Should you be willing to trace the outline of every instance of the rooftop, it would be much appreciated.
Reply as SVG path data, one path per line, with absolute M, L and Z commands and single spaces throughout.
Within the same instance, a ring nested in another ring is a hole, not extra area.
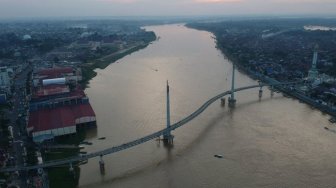
M 68 74 L 73 73 L 74 69 L 71 67 L 57 67 L 59 68 L 43 69 L 39 70 L 37 73 L 38 75 L 50 78 L 56 78 L 63 77 L 64 74 Z
M 74 126 L 76 125 L 76 119 L 82 118 L 85 117 L 95 117 L 95 114 L 90 104 L 79 104 L 81 105 L 76 105 L 70 106 L 60 107 L 52 109 L 45 109 L 32 112 L 30 112 L 30 116 L 28 126 L 28 128 L 33 128 L 33 132 L 36 132 L 49 130 Z
M 42 87 L 38 90 L 36 92 L 34 97 L 40 97 L 54 95 L 58 94 L 69 93 L 70 91 L 68 86 L 66 85 L 47 85 Z

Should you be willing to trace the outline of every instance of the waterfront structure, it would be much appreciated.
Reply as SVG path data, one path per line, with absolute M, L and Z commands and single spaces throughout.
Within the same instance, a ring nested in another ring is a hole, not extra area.
M 43 86 L 50 85 L 54 85 L 52 84 L 58 85 L 62 85 L 66 83 L 66 79 L 64 78 L 54 78 L 52 79 L 46 79 L 42 80 L 42 84 Z
M 66 83 L 74 83 L 76 84 L 77 82 L 82 80 L 82 77 L 80 68 L 64 67 L 56 67 L 48 69 L 43 69 L 39 70 L 34 74 L 33 83 L 34 87 L 36 87 L 42 85 L 43 85 L 43 80 L 49 80 L 53 79 L 64 78 Z
M 32 79 L 36 82 L 34 87 L 29 107 L 30 107 L 29 122 L 27 128 L 28 134 L 33 137 L 34 142 L 42 142 L 45 140 L 53 139 L 54 137 L 72 134 L 76 133 L 78 128 L 83 126 L 87 127 L 91 125 L 95 126 L 96 119 L 95 114 L 84 91 L 78 86 L 70 85 L 73 84 L 77 85 L 77 82 L 81 75 L 77 73 L 75 69 L 70 67 L 63 68 L 58 68 L 38 70 Z
M 88 104 L 83 104 L 67 106 L 58 107 L 49 109 L 42 109 L 35 111 L 31 112 L 27 129 L 28 133 L 32 136 L 35 142 L 40 142 L 46 139 L 54 138 L 54 137 L 76 133 L 76 129 L 77 127 L 87 123 L 93 123 L 96 121 L 95 114 L 90 104 L 86 103 Z
M 58 88 L 58 86 L 48 86 L 45 90 L 41 91 L 41 90 L 34 91 L 34 93 L 31 99 L 29 106 L 30 111 L 35 111 L 41 109 L 45 109 L 55 107 L 70 105 L 74 105 L 78 104 L 89 103 L 89 99 L 88 99 L 83 91 L 78 87 L 69 92 L 66 90 L 68 90 L 68 86 L 59 86 L 62 88 Z M 49 87 L 52 87 L 50 91 Z
M 319 75 L 317 68 L 317 64 L 318 52 L 318 47 L 316 44 L 314 51 L 313 59 L 311 68 L 308 73 L 308 79 L 312 81 L 313 81 L 317 79 Z
M 65 85 L 48 85 L 46 86 L 45 86 L 38 88 L 36 92 L 36 96 L 39 97 L 53 95 L 67 93 L 71 92 L 70 91 L 70 90 L 69 86 Z

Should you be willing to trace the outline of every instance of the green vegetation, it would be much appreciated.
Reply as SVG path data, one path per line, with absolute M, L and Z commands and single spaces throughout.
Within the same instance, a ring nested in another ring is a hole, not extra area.
M 9 120 L 5 118 L 3 110 L 10 107 L 8 106 L 10 105 L 0 105 L 0 148 L 3 149 L 7 149 L 9 146 L 9 140 L 8 135 L 9 137 L 9 132 L 8 128 Z M 6 179 L 8 178 L 8 174 L 2 173 L 0 173 L 0 179 Z
M 148 46 L 149 43 L 145 44 L 140 44 L 134 47 L 129 48 L 118 53 L 119 52 L 110 55 L 102 60 L 102 58 L 100 59 L 93 60 L 86 64 L 82 65 L 82 75 L 83 79 L 81 83 L 85 88 L 90 80 L 98 74 L 94 71 L 97 68 L 104 69 L 109 65 L 120 59 L 132 53 L 144 48 Z
M 50 188 L 70 188 L 77 187 L 78 185 L 79 178 L 80 174 L 80 170 L 78 166 L 74 166 L 74 171 L 72 172 L 69 171 L 69 167 L 55 167 L 51 169 L 48 170 L 48 175 L 50 184 Z
M 100 53 L 100 57 L 96 57 L 93 59 L 85 59 L 82 61 L 87 62 L 82 65 L 82 75 L 83 79 L 81 83 L 83 87 L 86 87 L 88 83 L 92 78 L 96 76 L 96 72 L 94 70 L 97 68 L 104 69 L 109 65 L 122 58 L 132 53 L 144 48 L 148 46 L 149 43 L 156 40 L 156 36 L 155 33 L 150 31 L 151 32 L 142 32 L 135 35 L 130 36 L 129 35 L 127 40 L 129 44 L 125 49 L 111 49 L 108 51 L 110 55 L 105 55 L 108 54 L 104 50 Z M 99 49 L 98 52 L 100 51 Z
M 8 140 L 9 132 L 8 128 L 9 122 L 9 120 L 5 118 L 3 110 L 9 108 L 9 105 L 0 105 L 0 148 L 8 148 L 9 144 L 9 138 Z
M 78 183 L 80 170 L 78 166 L 78 164 L 73 164 L 73 168 L 74 168 L 73 172 L 70 172 L 70 166 L 63 166 L 53 167 L 48 169 L 48 174 L 50 185 L 51 188 L 60 188 L 58 187 L 66 188 L 70 188 L 77 187 Z M 45 158 L 45 160 L 53 160 L 65 158 L 74 156 L 78 155 L 79 151 L 79 149 L 53 149 L 46 152 L 44 152 L 43 155 Z
M 49 168 L 48 171 L 48 175 L 51 188 L 60 188 L 58 187 L 66 188 L 70 188 L 77 187 L 80 173 L 80 169 L 77 163 L 73 164 L 73 172 L 70 172 L 68 165 L 64 166 Z M 65 158 L 74 156 L 78 155 L 80 151 L 79 148 L 73 148 L 69 149 L 49 149 L 42 153 L 44 160 L 47 161 Z M 54 141 L 58 144 L 75 145 L 79 145 L 85 138 L 85 130 L 86 129 L 82 128 L 77 130 L 77 134 L 73 135 L 65 136 L 58 138 Z

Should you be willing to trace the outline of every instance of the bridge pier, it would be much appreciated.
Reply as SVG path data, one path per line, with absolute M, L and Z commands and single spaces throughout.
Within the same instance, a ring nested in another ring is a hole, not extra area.
M 104 156 L 100 155 L 99 165 L 100 169 L 101 176 L 102 175 L 106 174 L 105 173 L 105 164 L 102 157 Z
M 228 102 L 230 103 L 228 105 L 230 108 L 234 108 L 236 104 L 236 99 L 229 97 Z
M 69 171 L 70 173 L 74 173 L 74 169 L 72 165 L 72 163 L 70 163 Z
M 174 136 L 172 135 L 164 135 L 163 139 L 164 145 L 165 146 L 173 146 L 174 142 Z
M 262 98 L 263 91 L 261 86 L 260 88 L 259 91 L 259 99 Z
M 271 86 L 271 97 L 275 96 L 274 95 L 274 86 Z
M 263 92 L 262 87 L 262 83 L 259 79 L 258 83 L 260 87 L 259 92 L 259 96 L 258 94 L 259 98 L 260 99 L 261 99 Z
M 225 98 L 221 98 L 221 104 L 224 108 L 226 101 L 226 99 Z
M 234 94 L 235 90 L 234 92 L 235 88 L 234 90 L 235 86 L 234 88 L 235 78 L 235 65 L 233 62 L 232 66 L 233 64 L 232 73 L 232 78 L 231 91 L 231 95 L 228 99 L 229 105 L 227 105 L 231 108 L 234 108 L 236 103 L 236 100 Z

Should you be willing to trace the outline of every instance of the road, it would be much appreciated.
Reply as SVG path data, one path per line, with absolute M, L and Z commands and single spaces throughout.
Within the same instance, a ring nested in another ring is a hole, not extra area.
M 10 124 L 13 129 L 12 151 L 11 155 L 15 160 L 15 166 L 19 166 L 26 165 L 26 159 L 24 154 L 26 154 L 24 146 L 26 141 L 27 136 L 25 132 L 27 111 L 25 107 L 27 103 L 26 96 L 26 81 L 28 73 L 33 69 L 29 65 L 27 68 L 17 75 L 17 77 L 14 81 L 14 86 L 12 110 L 9 116 Z M 27 187 L 26 185 L 27 173 L 22 171 L 20 172 L 13 173 L 14 179 L 13 183 L 17 184 L 21 187 Z

